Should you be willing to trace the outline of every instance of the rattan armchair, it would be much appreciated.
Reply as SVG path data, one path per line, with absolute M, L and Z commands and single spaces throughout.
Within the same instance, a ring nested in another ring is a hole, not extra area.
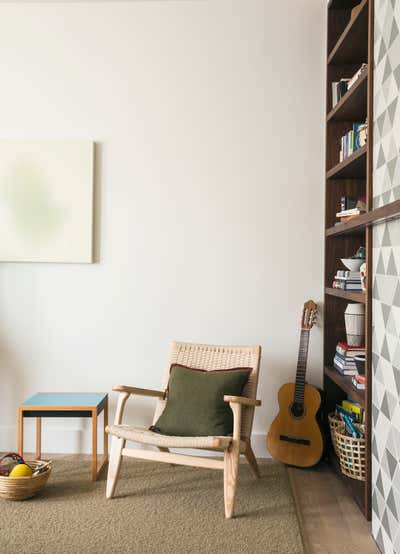
M 112 435 L 112 443 L 107 480 L 106 495 L 108 499 L 113 497 L 123 456 L 153 461 L 182 465 L 223 470 L 224 474 L 224 492 L 225 516 L 230 519 L 233 515 L 240 454 L 244 454 L 255 476 L 260 477 L 257 462 L 250 444 L 250 440 L 255 406 L 262 404 L 256 397 L 261 351 L 260 346 L 215 346 L 172 342 L 169 360 L 162 390 L 150 390 L 121 385 L 114 386 L 113 390 L 119 392 L 118 402 L 114 424 L 107 427 L 107 432 Z M 229 403 L 233 413 L 233 436 L 213 436 L 189 437 L 161 435 L 144 428 L 140 428 L 122 423 L 124 409 L 127 399 L 132 395 L 140 395 L 158 398 L 153 422 L 157 421 L 165 406 L 170 365 L 175 363 L 204 370 L 219 370 L 240 367 L 252 367 L 249 379 L 241 396 L 225 396 L 224 400 Z M 170 448 L 185 448 L 224 451 L 224 460 L 210 457 L 187 455 L 170 452 Z M 132 441 L 146 445 L 157 447 L 158 451 L 124 447 L 127 441 Z

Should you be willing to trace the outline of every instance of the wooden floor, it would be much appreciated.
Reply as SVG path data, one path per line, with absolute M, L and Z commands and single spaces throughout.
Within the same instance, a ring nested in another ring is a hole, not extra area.
M 299 514 L 306 551 L 310 554 L 375 554 L 379 552 L 370 534 L 370 523 L 365 520 L 356 504 L 349 495 L 343 483 L 338 476 L 331 471 L 328 464 L 323 463 L 316 468 L 304 470 L 295 468 L 289 468 L 289 475 Z

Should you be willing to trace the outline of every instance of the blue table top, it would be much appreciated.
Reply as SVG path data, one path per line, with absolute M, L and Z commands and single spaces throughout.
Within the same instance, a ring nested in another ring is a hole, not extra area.
M 34 406 L 57 407 L 97 407 L 107 397 L 107 393 L 37 393 L 22 403 L 22 406 Z

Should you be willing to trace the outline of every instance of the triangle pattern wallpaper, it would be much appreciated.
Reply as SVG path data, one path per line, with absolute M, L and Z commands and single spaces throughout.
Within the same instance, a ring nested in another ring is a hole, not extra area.
M 372 348 L 372 371 L 373 375 L 372 394 L 372 533 L 381 552 L 385 554 L 400 553 L 400 359 L 400 219 L 374 227 L 373 235 Z M 374 45 L 374 89 L 373 164 L 373 200 L 375 209 L 400 198 L 400 2 L 395 0 L 375 0 Z

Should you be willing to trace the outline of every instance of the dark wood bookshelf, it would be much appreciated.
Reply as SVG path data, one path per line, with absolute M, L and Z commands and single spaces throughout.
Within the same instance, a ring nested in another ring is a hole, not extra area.
M 327 63 L 336 65 L 341 64 L 362 63 L 366 63 L 368 56 L 368 21 L 369 17 L 368 8 L 369 0 L 362 0 L 360 8 L 356 15 L 350 18 L 350 10 L 341 9 L 344 11 L 348 11 L 349 19 L 348 23 L 341 34 L 333 48 L 328 55 Z M 329 8 L 333 11 L 333 7 Z M 350 1 L 348 5 L 352 3 Z
M 336 165 L 327 172 L 327 179 L 361 179 L 366 177 L 366 163 L 367 145 L 365 145 Z M 339 158 L 339 152 L 337 154 Z
M 347 395 L 351 396 L 354 401 L 358 402 L 361 406 L 365 407 L 365 397 L 364 392 L 366 391 L 356 389 L 353 385 L 351 376 L 346 376 L 342 375 L 332 367 L 326 366 L 324 370 L 324 374 L 332 381 L 342 389 Z
M 328 3 L 326 110 L 325 239 L 324 314 L 324 424 L 329 437 L 328 414 L 334 411 L 336 405 L 349 396 L 364 407 L 365 413 L 366 439 L 366 482 L 350 479 L 341 473 L 338 460 L 331 445 L 326 449 L 333 468 L 340 475 L 366 518 L 371 518 L 371 356 L 371 293 L 372 227 L 376 221 L 391 217 L 400 207 L 394 203 L 383 212 L 381 208 L 373 210 L 372 193 L 373 49 L 373 0 L 332 0 Z M 332 367 L 338 341 L 347 342 L 344 317 L 344 312 L 349 302 L 365 304 L 366 388 L 364 392 L 353 387 L 351 376 L 343 376 Z M 344 269 L 340 259 L 353 256 L 360 245 L 366 247 L 367 289 L 365 293 L 339 290 L 331 287 L 337 269 Z M 353 128 L 353 123 L 358 123 L 368 121 L 368 140 L 367 144 L 339 163 L 340 138 Z M 347 222 L 336 225 L 341 196 L 366 197 L 366 213 Z M 363 63 L 367 63 L 367 69 L 332 109 L 332 83 L 344 78 L 349 79 L 360 69 Z M 361 7 L 352 18 L 351 11 L 357 4 Z
M 340 298 L 359 303 L 365 303 L 366 299 L 365 293 L 361 292 L 356 292 L 337 289 L 330 287 L 325 287 L 325 294 L 326 294 Z
M 327 121 L 352 121 L 356 122 L 365 120 L 367 115 L 367 111 L 368 71 L 366 70 L 340 100 L 331 111 L 327 114 Z

